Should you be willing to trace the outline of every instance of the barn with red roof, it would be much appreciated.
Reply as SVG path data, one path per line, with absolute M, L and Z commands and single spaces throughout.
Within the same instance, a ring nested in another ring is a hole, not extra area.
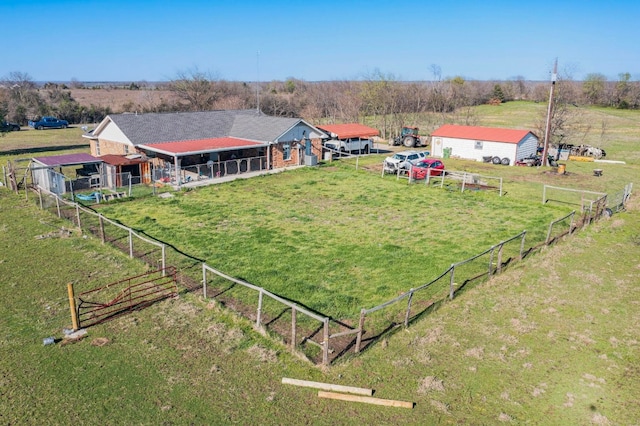
M 446 124 L 435 130 L 431 135 L 431 141 L 432 155 L 436 157 L 452 157 L 487 162 L 491 162 L 495 164 L 514 165 L 519 161 L 532 155 L 536 154 L 539 140 L 533 132 L 527 130 Z

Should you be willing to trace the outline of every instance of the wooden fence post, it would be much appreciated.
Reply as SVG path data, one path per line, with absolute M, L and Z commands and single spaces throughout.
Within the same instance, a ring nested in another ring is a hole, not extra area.
M 129 228 L 129 250 L 130 258 L 132 258 L 134 257 L 133 250 L 133 233 L 132 229 Z
M 69 303 L 72 321 L 72 326 L 74 331 L 79 330 L 78 321 L 78 315 L 75 302 L 75 297 L 74 292 L 73 283 L 68 283 L 67 287 L 68 291 Z
M 546 239 L 545 241 L 545 245 L 549 245 L 550 239 L 552 233 L 552 229 L 554 224 L 554 222 L 552 221 L 549 226 Z
M 38 192 L 40 208 L 42 210 L 44 209 L 43 204 L 42 193 L 39 189 L 37 192 Z
M 104 222 L 102 214 L 100 214 L 98 215 L 99 221 L 100 235 L 102 244 L 105 244 L 105 233 Z
M 296 334 L 296 313 L 297 311 L 295 307 L 291 307 L 292 311 L 291 340 L 291 351 L 295 350 L 297 337 Z
M 202 280 L 203 284 L 203 295 L 204 299 L 207 299 L 207 282 L 206 269 L 206 265 L 204 262 L 202 265 L 202 272 L 203 276 Z M 164 270 L 164 265 L 163 267 L 163 272 Z M 164 246 L 163 244 L 163 248 L 164 250 Z
M 260 328 L 261 322 L 261 314 L 263 299 L 263 291 L 261 288 L 259 291 L 259 296 L 257 312 L 256 324 L 256 328 Z
M 361 312 L 359 322 L 359 330 L 357 334 L 355 350 L 355 353 L 359 353 L 360 351 L 361 344 L 363 331 L 363 328 L 365 320 L 365 309 L 362 309 Z
M 61 213 L 59 199 L 56 195 L 55 199 L 56 201 L 57 213 L 59 218 L 61 218 Z
M 526 231 L 523 231 L 522 236 L 519 259 L 521 261 L 523 258 L 525 241 L 526 233 Z
M 328 356 L 329 350 L 329 318 L 325 318 L 324 320 L 323 353 L 323 365 L 326 365 L 325 366 L 329 364 Z
M 404 326 L 407 327 L 408 327 L 408 323 L 410 315 L 411 308 L 412 298 L 414 294 L 414 290 L 412 287 L 409 292 L 410 292 L 409 298 L 408 299 L 407 308 L 405 316 Z
M 80 215 L 80 211 L 79 206 L 76 202 L 76 211 L 77 223 L 78 227 L 80 230 L 81 233 L 82 231 L 81 226 Z
M 495 247 L 494 245 L 491 249 L 489 264 L 488 271 L 488 278 L 491 278 L 492 274 L 492 267 L 495 248 Z
M 166 245 L 164 244 L 162 244 L 161 248 L 161 252 L 162 260 L 161 258 L 162 265 L 162 269 L 165 270 L 166 270 Z
M 498 274 L 501 273 L 502 267 L 502 259 L 504 243 L 501 243 L 498 252 L 497 265 L 497 269 L 496 271 Z
M 455 267 L 453 263 L 451 266 L 450 285 L 450 299 L 451 301 L 454 297 L 454 283 Z

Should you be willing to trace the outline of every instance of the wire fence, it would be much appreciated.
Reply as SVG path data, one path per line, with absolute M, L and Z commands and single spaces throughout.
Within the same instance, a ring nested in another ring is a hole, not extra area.
M 448 170 L 443 170 L 428 168 L 424 173 L 417 173 L 418 169 L 411 164 L 406 168 L 398 167 L 394 169 L 393 173 L 389 173 L 383 162 L 381 177 L 390 174 L 395 176 L 397 180 L 402 179 L 406 179 L 409 184 L 423 184 L 427 186 L 437 186 L 451 190 L 460 190 L 460 192 L 471 191 L 495 191 L 501 196 L 504 194 L 503 189 L 503 177 L 490 176 L 462 171 Z
M 40 207 L 69 220 L 77 227 L 100 238 L 102 242 L 111 244 L 134 258 L 139 258 L 159 270 L 175 266 L 177 283 L 188 291 L 202 290 L 205 299 L 215 299 L 228 308 L 253 321 L 258 330 L 276 333 L 294 351 L 301 349 L 310 360 L 319 364 L 327 365 L 352 350 L 357 353 L 400 327 L 407 327 L 448 299 L 452 299 L 471 285 L 483 282 L 500 273 L 511 264 L 521 260 L 540 247 L 552 244 L 581 226 L 585 226 L 605 215 L 607 202 L 606 194 L 590 201 L 578 220 L 575 211 L 549 224 L 546 240 L 537 246 L 532 245 L 526 249 L 526 231 L 498 243 L 479 254 L 453 264 L 436 278 L 378 306 L 361 310 L 357 326 L 344 323 L 248 282 L 232 277 L 181 251 L 177 248 L 110 219 L 83 205 L 64 199 L 53 193 L 39 189 L 37 193 Z M 625 187 L 626 201 L 630 194 L 630 188 Z

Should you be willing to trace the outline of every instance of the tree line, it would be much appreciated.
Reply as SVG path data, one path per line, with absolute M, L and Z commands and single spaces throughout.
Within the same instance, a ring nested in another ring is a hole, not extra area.
M 514 100 L 548 102 L 549 82 L 536 82 L 517 77 L 504 81 L 483 81 L 467 80 L 462 77 L 443 78 L 438 65 L 431 65 L 431 81 L 406 82 L 377 70 L 357 80 L 311 82 L 290 78 L 283 81 L 252 83 L 227 81 L 197 70 L 179 72 L 174 79 L 151 88 L 135 83 L 123 86 L 121 90 L 167 90 L 173 95 L 169 98 L 144 105 L 129 104 L 122 107 L 142 112 L 198 111 L 220 109 L 259 109 L 267 115 L 286 117 L 301 117 L 313 123 L 365 122 L 379 129 L 383 138 L 393 137 L 404 124 L 419 121 L 432 120 L 434 125 L 449 122 L 472 125 L 476 122 L 471 107 L 488 103 L 497 104 Z M 13 72 L 0 80 L 0 116 L 23 125 L 30 119 L 45 115 L 54 115 L 73 123 L 97 123 L 109 114 L 122 112 L 94 105 L 82 105 L 72 98 L 70 89 L 64 84 L 48 83 L 39 87 L 27 73 Z M 561 113 L 567 105 L 593 105 L 626 109 L 640 109 L 640 82 L 632 81 L 629 73 L 621 73 L 617 81 L 608 81 L 603 74 L 589 74 L 584 81 L 575 81 L 569 76 L 559 77 L 555 112 L 560 129 L 567 118 Z M 72 80 L 72 88 L 82 84 Z

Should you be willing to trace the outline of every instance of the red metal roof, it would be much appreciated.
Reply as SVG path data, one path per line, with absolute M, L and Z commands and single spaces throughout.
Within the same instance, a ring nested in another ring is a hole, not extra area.
M 332 134 L 331 136 L 340 139 L 354 138 L 356 137 L 367 138 L 379 135 L 379 130 L 357 123 L 347 123 L 345 124 L 332 124 L 317 126 L 320 129 L 328 132 Z
M 219 138 L 214 138 L 195 140 L 171 142 L 162 142 L 143 145 L 155 150 L 177 155 L 181 154 L 207 152 L 218 150 L 264 146 L 267 145 L 263 142 L 258 142 L 242 139 L 230 137 L 223 137 Z
M 475 126 L 466 126 L 447 124 L 435 130 L 431 135 L 433 137 L 445 137 L 461 139 L 465 139 L 511 143 L 518 143 L 527 136 L 531 132 L 527 130 L 523 130 L 500 128 L 495 128 Z
M 147 161 L 147 159 L 141 157 L 139 158 L 127 158 L 127 156 L 119 155 L 108 154 L 98 157 L 106 163 L 110 165 L 117 166 L 122 166 L 138 164 L 143 163 Z

